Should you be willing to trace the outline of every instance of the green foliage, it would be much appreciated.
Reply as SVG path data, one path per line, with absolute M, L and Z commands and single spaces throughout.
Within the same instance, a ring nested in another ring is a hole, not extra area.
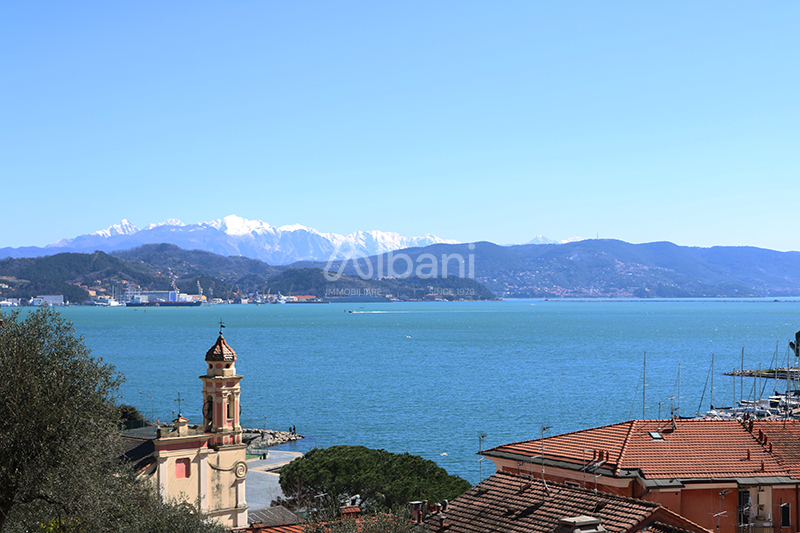
M 20 283 L 16 285 L 15 289 L 7 293 L 3 292 L 4 297 L 17 298 L 29 298 L 41 295 L 63 295 L 65 301 L 80 304 L 90 299 L 89 293 L 85 290 L 77 286 L 62 281 L 54 280 L 38 279 L 33 281 Z
M 504 253 L 514 253 L 525 261 L 513 271 L 481 272 L 484 257 L 476 256 L 476 264 L 479 276 L 492 277 L 486 284 L 491 288 L 512 297 L 554 296 L 699 297 L 732 297 L 800 294 L 800 254 L 743 247 L 724 247 L 702 248 L 684 247 L 666 242 L 634 244 L 608 239 L 594 239 L 559 245 L 522 245 L 509 247 Z
M 12 289 L 4 289 L 0 296 L 26 298 L 43 294 L 63 294 L 71 303 L 82 303 L 90 299 L 88 292 L 76 285 L 94 286 L 98 284 L 110 295 L 114 287 L 120 290 L 125 283 L 131 282 L 146 290 L 167 290 L 174 281 L 179 290 L 188 294 L 197 294 L 198 281 L 207 298 L 233 299 L 237 294 L 265 293 L 306 294 L 324 297 L 328 294 L 344 294 L 355 289 L 381 295 L 390 294 L 403 299 L 422 299 L 431 289 L 446 299 L 494 299 L 495 295 L 483 285 L 472 279 L 455 277 L 439 278 L 362 279 L 355 273 L 332 282 L 326 279 L 322 270 L 317 268 L 274 267 L 260 261 L 241 257 L 226 257 L 203 251 L 186 251 L 168 243 L 144 246 L 110 255 L 98 251 L 91 254 L 65 253 L 47 257 L 1 260 L 0 275 Z
M 223 531 L 207 527 L 200 516 L 174 505 L 162 503 L 149 485 L 137 478 L 131 467 L 120 460 L 122 448 L 118 428 L 121 409 L 114 404 L 122 377 L 111 366 L 91 357 L 81 338 L 76 337 L 70 323 L 64 320 L 51 308 L 40 308 L 23 316 L 19 311 L 1 315 L 0 336 L 0 443 L 0 531 L 92 532 L 97 531 Z
M 407 506 L 410 501 L 425 500 L 436 502 L 454 498 L 469 489 L 471 485 L 466 480 L 448 473 L 434 462 L 408 453 L 400 454 L 358 446 L 335 446 L 324 449 L 316 448 L 283 468 L 280 477 L 280 484 L 284 494 L 298 506 L 335 507 L 350 497 L 360 495 L 363 509 L 379 511 L 397 509 Z
M 143 421 L 146 419 L 144 417 L 135 406 L 130 405 L 126 404 L 121 404 L 118 406 L 119 420 L 123 422 L 136 422 Z
M 143 263 L 160 272 L 171 272 L 176 278 L 176 284 L 185 293 L 196 294 L 196 282 L 199 277 L 205 294 L 209 296 L 207 290 L 213 286 L 214 297 L 230 298 L 236 290 L 247 293 L 261 291 L 267 279 L 281 272 L 283 268 L 271 266 L 261 261 L 239 256 L 223 256 L 208 252 L 196 250 L 184 250 L 172 244 L 154 244 L 139 247 L 131 250 L 114 252 L 114 256 L 130 261 Z
M 85 503 L 74 488 L 85 487 L 91 492 L 103 484 L 96 474 L 96 470 L 83 467 L 86 457 L 95 457 L 100 470 L 111 468 L 108 453 L 115 443 L 116 411 L 113 398 L 121 379 L 110 366 L 91 358 L 81 339 L 75 338 L 71 326 L 50 309 L 41 308 L 19 321 L 19 311 L 3 316 L 3 324 L 0 328 L 0 372 L 4 377 L 0 382 L 0 514 L 0 521 L 16 506 L 37 502 L 47 502 L 56 510 L 68 513 L 85 511 Z
M 176 284 L 181 291 L 187 294 L 199 294 L 197 289 L 198 281 L 204 295 L 210 300 L 212 298 L 221 298 L 226 299 L 232 297 L 235 289 L 232 285 L 220 279 L 211 276 L 202 275 L 186 280 L 179 280 Z
M 8 284 L 14 288 L 7 293 L 3 292 L 4 297 L 28 298 L 43 294 L 63 294 L 67 300 L 73 303 L 83 303 L 89 299 L 88 292 L 74 284 L 95 285 L 98 280 L 110 291 L 113 286 L 117 286 L 126 281 L 132 281 L 144 287 L 167 289 L 170 285 L 169 279 L 157 273 L 148 271 L 148 267 L 121 260 L 102 252 L 95 252 L 91 254 L 63 253 L 44 257 L 17 259 L 8 259 L 0 261 L 0 276 L 14 278 L 14 282 Z
M 429 291 L 434 291 L 445 299 L 453 300 L 458 299 L 487 300 L 494 299 L 495 295 L 484 286 L 472 279 L 456 277 L 436 278 L 425 278 L 413 277 L 394 279 L 365 279 L 344 275 L 334 281 L 329 281 L 322 270 L 315 268 L 291 268 L 268 280 L 269 291 L 273 294 L 280 292 L 284 295 L 297 294 L 313 295 L 321 298 L 332 295 L 339 295 L 358 292 L 381 295 L 392 294 L 395 298 L 410 299 L 422 299 Z

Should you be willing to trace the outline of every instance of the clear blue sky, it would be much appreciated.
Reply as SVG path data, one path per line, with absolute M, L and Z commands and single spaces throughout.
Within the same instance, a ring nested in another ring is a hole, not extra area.
M 363 2 L 176 2 L 3 2 L 0 6 L 0 205 L 3 214 L 0 246 L 42 245 L 111 226 L 125 217 L 140 227 L 174 217 L 191 224 L 233 214 L 278 225 L 297 223 L 336 233 L 376 229 L 412 236 L 428 233 L 464 241 L 525 242 L 540 234 L 553 238 L 600 236 L 634 242 L 666 240 L 687 246 L 747 245 L 800 251 L 800 2 Z

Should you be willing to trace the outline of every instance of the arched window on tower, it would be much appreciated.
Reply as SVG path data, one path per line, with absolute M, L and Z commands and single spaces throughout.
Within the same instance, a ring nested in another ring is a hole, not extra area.
M 208 395 L 204 401 L 203 410 L 203 414 L 204 418 L 210 422 L 213 418 L 214 401 L 211 395 Z
M 233 394 L 229 394 L 227 400 L 227 418 L 229 419 L 233 419 L 234 417 L 234 396 Z

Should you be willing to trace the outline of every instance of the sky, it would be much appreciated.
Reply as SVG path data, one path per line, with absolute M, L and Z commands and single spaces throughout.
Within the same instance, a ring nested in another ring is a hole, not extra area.
M 550 238 L 614 238 L 634 243 L 664 241 L 693 246 L 742 245 L 800 251 L 800 133 L 800 2 L 615 2 L 443 1 L 429 2 L 245 2 L 0 2 L 0 228 L 0 247 L 38 246 L 102 229 L 126 219 L 140 227 L 175 217 L 188 224 L 237 215 L 278 226 L 298 223 L 324 232 L 393 231 L 407 236 L 432 235 L 464 242 L 526 243 L 540 234 Z

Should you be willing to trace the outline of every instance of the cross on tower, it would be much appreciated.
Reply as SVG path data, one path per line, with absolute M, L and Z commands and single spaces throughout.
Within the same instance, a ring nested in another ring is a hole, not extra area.
M 178 402 L 178 417 L 181 417 L 181 402 L 182 400 L 180 396 L 180 393 L 178 393 L 178 398 L 174 400 L 172 400 Z
M 222 335 L 222 329 L 226 327 L 225 326 L 222 319 L 221 318 L 219 322 L 220 328 L 219 334 Z

